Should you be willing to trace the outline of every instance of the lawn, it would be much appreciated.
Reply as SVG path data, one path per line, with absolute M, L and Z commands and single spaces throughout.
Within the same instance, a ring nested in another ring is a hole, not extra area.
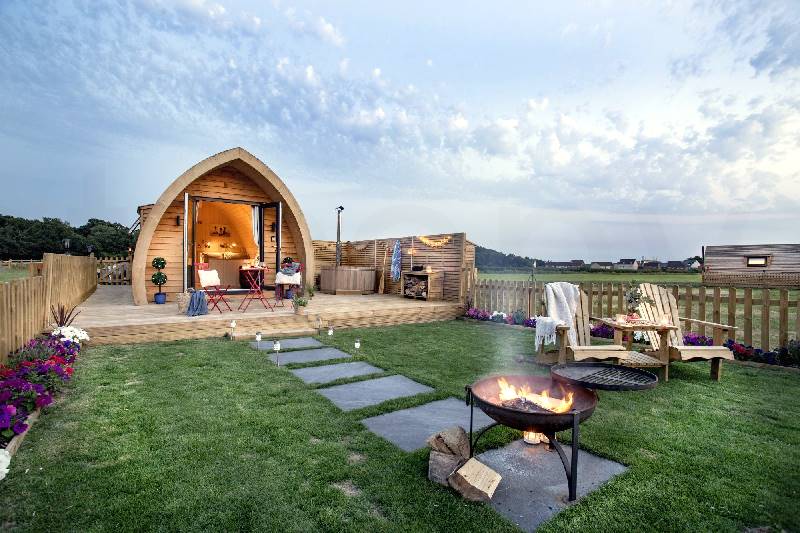
M 588 272 L 536 272 L 536 281 L 541 282 L 566 281 L 575 283 L 590 282 L 605 282 L 626 283 L 633 280 L 640 282 L 683 284 L 700 284 L 702 280 L 700 273 L 640 273 Z M 478 278 L 508 281 L 528 281 L 532 278 L 530 272 L 490 272 L 479 271 Z
M 272 365 L 242 342 L 210 340 L 89 348 L 78 362 L 74 381 L 64 397 L 36 424 L 12 464 L 10 476 L 0 484 L 0 528 L 27 530 L 140 530 L 425 531 L 514 531 L 515 527 L 485 505 L 469 503 L 426 479 L 426 452 L 405 453 L 363 428 L 360 418 L 451 396 L 462 397 L 464 385 L 483 375 L 502 371 L 545 372 L 522 355 L 531 351 L 532 331 L 455 320 L 451 322 L 336 332 L 331 343 L 352 353 L 352 339 L 362 337 L 360 359 L 434 387 L 435 392 L 344 414 L 286 370 Z M 603 393 L 594 415 L 582 428 L 581 444 L 586 449 L 630 466 L 628 471 L 543 526 L 544 531 L 594 530 L 737 530 L 759 526 L 800 530 L 800 406 L 796 400 L 800 374 L 727 365 L 721 383 L 710 381 L 708 364 L 674 364 L 669 383 L 641 393 Z M 483 446 L 498 446 L 519 436 L 515 431 L 499 428 L 490 431 Z

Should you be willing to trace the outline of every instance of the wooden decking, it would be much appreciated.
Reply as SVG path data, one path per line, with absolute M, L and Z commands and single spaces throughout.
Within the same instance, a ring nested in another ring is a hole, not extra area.
M 231 297 L 232 312 L 219 313 L 215 310 L 206 315 L 191 317 L 178 313 L 177 306 L 173 301 L 163 305 L 137 306 L 133 304 L 130 286 L 99 286 L 94 294 L 80 306 L 81 312 L 73 324 L 88 331 L 93 344 L 118 344 L 214 337 L 221 336 L 230 331 L 230 321 L 236 319 L 236 336 L 253 336 L 257 330 L 265 337 L 313 334 L 321 327 L 333 326 L 339 328 L 380 326 L 454 319 L 463 311 L 459 304 L 448 302 L 428 302 L 411 300 L 393 295 L 336 296 L 318 293 L 300 316 L 295 314 L 289 301 L 284 301 L 284 307 L 279 306 L 273 311 L 265 310 L 259 301 L 252 302 L 246 312 L 236 311 L 242 297 Z

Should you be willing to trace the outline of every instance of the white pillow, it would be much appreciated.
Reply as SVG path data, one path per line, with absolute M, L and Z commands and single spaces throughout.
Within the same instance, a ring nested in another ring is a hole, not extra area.
M 202 287 L 215 286 L 220 286 L 221 282 L 217 270 L 198 270 L 199 279 Z

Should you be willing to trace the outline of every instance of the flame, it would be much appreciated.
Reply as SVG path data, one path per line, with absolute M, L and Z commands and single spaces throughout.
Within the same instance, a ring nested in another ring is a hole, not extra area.
M 531 431 L 523 431 L 523 437 L 524 441 L 528 444 L 537 444 L 541 443 L 548 444 L 550 440 L 542 433 Z
M 499 388 L 499 397 L 500 401 L 505 401 L 512 400 L 516 398 L 522 398 L 554 413 L 563 413 L 569 411 L 573 404 L 574 392 L 569 392 L 566 398 L 562 399 L 550 397 L 547 390 L 543 390 L 540 394 L 534 393 L 527 383 L 518 389 L 509 383 L 502 377 L 497 380 Z

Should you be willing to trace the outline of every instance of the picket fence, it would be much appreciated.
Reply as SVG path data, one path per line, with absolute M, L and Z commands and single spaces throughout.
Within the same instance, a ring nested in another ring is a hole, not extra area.
M 789 339 L 800 339 L 800 291 L 784 288 L 765 289 L 671 285 L 669 289 L 678 303 L 682 318 L 691 318 L 737 326 L 735 340 L 767 350 L 787 346 Z M 481 309 L 511 313 L 521 309 L 527 316 L 545 315 L 543 292 L 544 283 L 538 282 L 477 279 L 470 295 L 472 306 Z M 625 293 L 629 287 L 628 283 L 598 282 L 578 283 L 582 290 L 587 293 L 591 315 L 595 317 L 610 317 L 625 311 Z M 706 335 L 710 333 L 710 328 L 687 322 L 683 326 L 684 330 Z
M 97 258 L 97 271 L 98 283 L 104 285 L 131 285 L 131 257 L 115 256 Z
M 38 274 L 25 278 L 0 283 L 0 365 L 7 361 L 7 355 L 20 348 L 37 334 L 41 332 L 51 324 L 50 308 L 57 305 L 74 306 L 80 304 L 97 288 L 97 260 L 92 256 L 71 256 L 51 254 L 44 254 Z

